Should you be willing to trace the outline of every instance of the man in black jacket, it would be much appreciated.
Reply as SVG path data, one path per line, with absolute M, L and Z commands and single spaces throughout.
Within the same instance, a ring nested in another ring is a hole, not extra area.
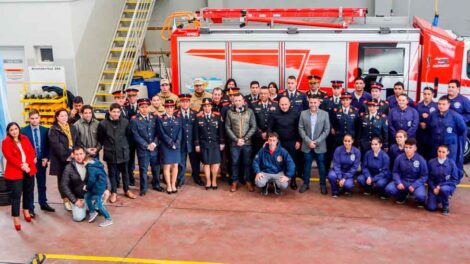
M 297 110 L 291 107 L 291 103 L 288 97 L 285 96 L 280 98 L 279 103 L 279 109 L 274 113 L 271 116 L 268 123 L 268 132 L 276 132 L 279 136 L 281 146 L 287 150 L 294 161 L 296 165 L 296 169 L 298 177 L 302 177 L 301 168 L 303 167 L 300 154 L 301 140 L 298 130 L 298 126 L 300 114 Z M 294 175 L 290 185 L 293 190 L 297 190 L 297 186 Z
M 84 162 L 86 156 L 84 148 L 80 146 L 74 148 L 73 153 L 73 158 L 71 162 L 65 167 L 61 180 L 60 185 L 63 193 L 69 200 L 72 204 L 72 212 L 73 220 L 79 222 L 84 220 L 86 216 L 86 209 L 84 201 L 85 188 L 86 184 L 86 170 Z
M 129 151 L 129 142 L 131 134 L 130 130 L 129 121 L 121 116 L 121 105 L 114 103 L 110 105 L 109 117 L 100 122 L 98 129 L 98 140 L 103 147 L 104 151 L 103 159 L 107 162 L 109 176 L 111 183 L 111 193 L 110 202 L 113 203 L 117 201 L 117 181 L 120 172 L 122 176 L 124 193 L 128 198 L 135 199 L 136 197 L 129 189 L 129 177 L 128 173 Z

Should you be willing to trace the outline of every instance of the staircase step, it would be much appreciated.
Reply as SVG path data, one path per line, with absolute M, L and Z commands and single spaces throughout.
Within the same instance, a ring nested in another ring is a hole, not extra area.
M 125 42 L 126 40 L 126 38 L 124 37 L 117 37 L 119 38 L 115 38 L 114 41 L 117 42 Z M 128 38 L 128 42 L 132 42 L 130 41 L 134 42 L 139 40 L 136 38 Z
M 117 69 L 107 69 L 102 72 L 105 74 L 115 74 L 116 70 Z M 120 75 L 122 73 L 126 73 L 126 74 L 130 72 L 128 71 L 124 71 L 123 70 L 119 71 Z
M 124 13 L 137 13 L 135 12 L 140 13 L 146 13 L 150 11 L 148 10 L 140 10 L 130 9 L 126 9 L 125 8 Z
M 119 21 L 124 22 L 132 22 L 133 19 L 131 18 L 121 18 L 121 20 Z M 144 22 L 148 19 L 134 19 L 134 22 Z
M 96 96 L 104 96 L 113 97 L 113 94 L 109 93 L 96 93 Z
M 119 61 L 119 59 L 108 59 L 107 62 L 110 63 L 118 63 Z M 133 63 L 133 60 L 122 60 L 121 64 L 122 63 Z
M 128 4 L 136 4 L 140 1 L 137 0 L 129 0 L 125 2 Z M 141 0 L 140 2 L 141 4 L 144 3 L 150 3 L 153 1 L 151 0 Z
M 121 27 L 116 31 L 123 32 L 127 32 L 131 29 L 128 27 Z M 133 31 L 142 31 L 142 28 L 135 28 L 133 29 L 131 30 Z
M 99 83 L 99 84 L 104 85 L 110 85 L 114 82 L 113 81 L 109 79 L 104 79 L 106 80 L 101 80 Z M 115 83 L 116 85 L 125 84 L 127 83 L 127 80 L 116 80 Z
M 112 47 L 111 52 L 121 52 L 125 49 L 122 48 L 113 48 Z M 126 51 L 135 52 L 136 52 L 136 49 L 134 48 L 128 48 L 124 50 Z

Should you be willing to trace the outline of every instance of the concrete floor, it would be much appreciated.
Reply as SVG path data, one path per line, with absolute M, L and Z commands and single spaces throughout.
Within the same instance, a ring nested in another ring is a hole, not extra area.
M 398 205 L 389 200 L 383 201 L 376 196 L 368 197 L 362 195 L 357 188 L 353 195 L 336 199 L 320 195 L 316 181 L 310 190 L 302 195 L 289 189 L 281 196 L 261 196 L 258 192 L 250 193 L 244 187 L 235 193 L 230 193 L 228 185 L 221 182 L 218 190 L 207 191 L 189 181 L 176 196 L 151 191 L 143 198 L 132 200 L 119 196 L 118 203 L 107 206 L 114 220 L 114 225 L 100 229 L 97 224 L 103 220 L 100 216 L 94 224 L 72 222 L 71 214 L 65 211 L 61 205 L 54 178 L 49 177 L 48 194 L 50 204 L 56 208 L 57 213 L 44 213 L 37 209 L 37 216 L 32 223 L 22 222 L 22 232 L 15 231 L 10 216 L 10 207 L 0 207 L 0 262 L 11 263 L 25 263 L 36 253 L 116 257 L 125 259 L 103 259 L 111 262 L 170 263 L 184 263 L 175 261 L 233 263 L 449 263 L 470 263 L 470 188 L 459 188 L 451 201 L 451 214 L 447 217 L 416 208 L 411 200 L 405 205 Z M 60 259 L 49 259 L 44 263 L 105 263 L 94 259 L 87 261 L 66 260 L 72 256 L 55 257 Z M 462 183 L 469 184 L 468 178 Z M 158 262 L 149 260 L 168 260 Z

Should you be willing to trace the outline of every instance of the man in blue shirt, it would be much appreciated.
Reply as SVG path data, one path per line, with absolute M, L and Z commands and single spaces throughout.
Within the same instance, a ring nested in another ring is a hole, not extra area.
M 417 148 L 417 141 L 413 138 L 408 138 L 405 143 L 405 153 L 399 155 L 394 164 L 392 172 L 393 181 L 387 185 L 385 190 L 387 194 L 396 199 L 396 203 L 400 204 L 404 204 L 408 195 L 413 195 L 418 204 L 418 207 L 424 207 L 424 203 L 426 199 L 426 191 L 425 184 L 428 178 L 428 171 L 427 164 L 423 157 L 416 152 Z
M 47 201 L 46 188 L 46 172 L 47 166 L 49 159 L 49 152 L 48 129 L 45 127 L 40 125 L 40 113 L 34 109 L 29 112 L 29 125 L 22 128 L 20 132 L 28 137 L 33 146 L 35 150 L 37 160 L 36 164 L 37 170 L 36 178 L 38 193 L 38 200 L 41 210 L 48 212 L 55 212 L 55 209 L 48 205 Z M 35 217 L 34 206 L 34 191 L 29 194 L 33 197 L 30 198 L 31 203 L 29 207 L 31 216 L 34 218 Z
M 462 115 L 466 123 L 470 121 L 470 100 L 466 97 L 460 94 L 460 89 L 461 83 L 457 80 L 454 79 L 449 81 L 448 86 L 448 93 L 447 97 L 449 98 L 450 102 L 450 109 L 451 109 Z
M 267 195 L 268 193 L 268 183 L 273 182 L 274 190 L 276 194 L 280 194 L 282 189 L 283 190 L 287 189 L 289 180 L 295 175 L 295 164 L 292 158 L 289 154 L 279 143 L 279 135 L 275 132 L 269 132 L 267 135 L 267 143 L 256 155 L 253 162 L 253 167 L 255 175 L 255 184 L 260 188 L 262 188 L 262 194 Z
M 365 83 L 363 78 L 359 77 L 355 79 L 354 85 L 355 91 L 353 92 L 352 105 L 353 106 L 359 110 L 363 109 L 364 105 L 364 102 L 369 101 L 373 98 L 372 97 L 371 94 L 365 91 L 364 92 Z
M 391 109 L 388 115 L 388 120 L 390 136 L 391 141 L 394 143 L 395 141 L 396 132 L 399 130 L 403 130 L 407 132 L 409 138 L 415 138 L 419 123 L 419 115 L 417 111 L 413 108 L 408 106 L 408 102 L 407 97 L 404 93 L 398 97 L 398 107 Z

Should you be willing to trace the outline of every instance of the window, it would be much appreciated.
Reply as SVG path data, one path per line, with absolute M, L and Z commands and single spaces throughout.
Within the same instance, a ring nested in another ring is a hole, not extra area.
M 470 50 L 468 50 L 467 53 L 467 64 L 466 69 L 467 77 L 470 78 Z
M 396 44 L 360 44 L 359 51 L 359 66 L 362 70 L 362 75 L 404 75 L 404 66 L 405 48 L 396 48 Z
M 52 46 L 35 46 L 37 62 L 39 64 L 53 64 L 54 62 L 53 51 Z

